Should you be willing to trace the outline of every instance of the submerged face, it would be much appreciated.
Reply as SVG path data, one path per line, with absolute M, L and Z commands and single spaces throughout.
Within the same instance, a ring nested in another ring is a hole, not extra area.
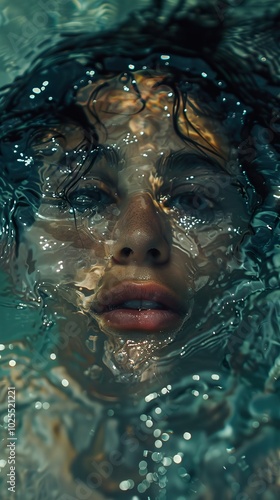
M 222 288 L 235 264 L 235 249 L 248 227 L 250 214 L 238 167 L 231 159 L 231 143 L 217 118 L 203 115 L 198 101 L 190 96 L 186 109 L 179 105 L 174 125 L 174 91 L 163 80 L 163 76 L 137 72 L 129 83 L 125 75 L 87 85 L 77 92 L 77 105 L 89 124 L 87 129 L 75 118 L 63 121 L 38 134 L 33 146 L 40 165 L 42 201 L 34 222 L 24 233 L 20 247 L 19 260 L 31 252 L 39 288 L 47 295 L 49 290 L 55 290 L 54 315 L 57 307 L 67 317 L 67 309 L 83 314 L 88 320 L 88 330 L 108 339 L 104 362 L 112 369 L 137 370 L 159 355 L 160 350 L 178 338 L 184 341 L 196 335 L 196 327 L 212 298 L 210 290 Z M 84 347 L 90 360 L 91 351 Z

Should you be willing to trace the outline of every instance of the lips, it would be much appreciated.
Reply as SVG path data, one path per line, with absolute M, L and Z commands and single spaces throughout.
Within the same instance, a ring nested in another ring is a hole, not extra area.
M 176 331 L 181 327 L 186 313 L 181 301 L 174 292 L 162 285 L 152 282 L 141 282 L 135 283 L 124 281 L 110 290 L 106 289 L 101 289 L 97 296 L 97 300 L 93 304 L 92 310 L 98 317 L 103 329 L 110 332 L 149 332 L 153 333 L 158 332 L 172 332 Z

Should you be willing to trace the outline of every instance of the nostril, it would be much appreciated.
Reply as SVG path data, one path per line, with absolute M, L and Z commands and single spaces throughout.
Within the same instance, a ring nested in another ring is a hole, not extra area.
M 159 250 L 155 248 L 151 248 L 148 252 L 151 256 L 151 257 L 155 259 L 159 257 L 160 256 L 160 252 Z
M 121 251 L 121 255 L 124 257 L 129 257 L 132 253 L 133 255 L 133 250 L 128 247 L 124 247 Z

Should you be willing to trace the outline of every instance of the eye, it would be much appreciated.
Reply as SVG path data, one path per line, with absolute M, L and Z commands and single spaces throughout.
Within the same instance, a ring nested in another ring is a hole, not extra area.
M 202 213 L 206 210 L 211 210 L 214 208 L 214 204 L 212 200 L 208 199 L 205 195 L 194 192 L 185 192 L 187 193 L 182 193 L 175 196 L 171 196 L 168 204 L 170 208 L 174 208 L 181 211 L 193 213 L 197 214 Z
M 203 189 L 203 186 L 188 185 L 184 185 L 175 189 L 169 196 L 165 204 L 167 206 L 185 214 L 202 218 L 206 216 L 206 214 L 212 212 L 216 205 L 216 202 L 211 197 L 207 196 Z
M 72 208 L 79 212 L 84 212 L 88 210 L 102 210 L 108 205 L 115 201 L 112 195 L 103 189 L 97 186 L 93 186 L 77 190 L 68 196 L 68 200 Z
M 40 207 L 38 214 L 39 217 L 48 220 L 57 220 L 59 215 L 59 218 L 64 217 L 69 214 L 69 207 L 66 201 L 54 195 L 50 196 L 43 194 Z

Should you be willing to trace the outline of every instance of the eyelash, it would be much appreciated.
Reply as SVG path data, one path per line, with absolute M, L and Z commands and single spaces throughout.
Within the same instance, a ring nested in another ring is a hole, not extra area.
M 88 213 L 95 214 L 98 212 L 102 212 L 107 206 L 116 202 L 114 195 L 109 192 L 105 187 L 103 190 L 103 182 L 102 187 L 97 185 L 91 185 L 90 187 L 86 187 L 74 190 L 69 193 L 62 191 L 50 197 L 46 195 L 43 198 L 44 213 L 46 217 L 57 218 L 59 214 L 64 217 L 66 216 L 71 218 L 77 214 L 83 215 Z
M 82 188 L 71 193 L 67 198 L 67 200 L 72 208 L 79 213 L 83 213 L 90 209 L 91 211 L 95 211 L 103 209 L 110 204 L 115 202 L 113 195 L 105 190 L 98 186 L 92 186 L 89 188 Z
M 216 202 L 212 199 L 206 196 L 201 190 L 200 186 L 194 186 L 191 190 L 183 187 L 182 185 L 180 192 L 175 192 L 168 195 L 164 203 L 166 207 L 177 210 L 180 212 L 186 212 L 192 215 L 199 216 L 205 216 L 208 212 L 212 212 L 216 206 Z
M 69 193 L 60 193 L 51 200 L 51 205 L 63 213 L 69 212 L 69 206 L 73 213 L 83 214 L 100 212 L 110 205 L 116 202 L 116 194 L 112 194 L 105 184 L 101 183 L 98 185 L 92 185 L 88 187 L 82 187 Z M 204 194 L 200 186 L 184 186 L 175 189 L 174 192 L 166 195 L 159 196 L 160 203 L 165 207 L 175 211 L 180 215 L 185 215 L 206 221 L 213 216 L 213 212 L 217 206 L 217 202 Z

